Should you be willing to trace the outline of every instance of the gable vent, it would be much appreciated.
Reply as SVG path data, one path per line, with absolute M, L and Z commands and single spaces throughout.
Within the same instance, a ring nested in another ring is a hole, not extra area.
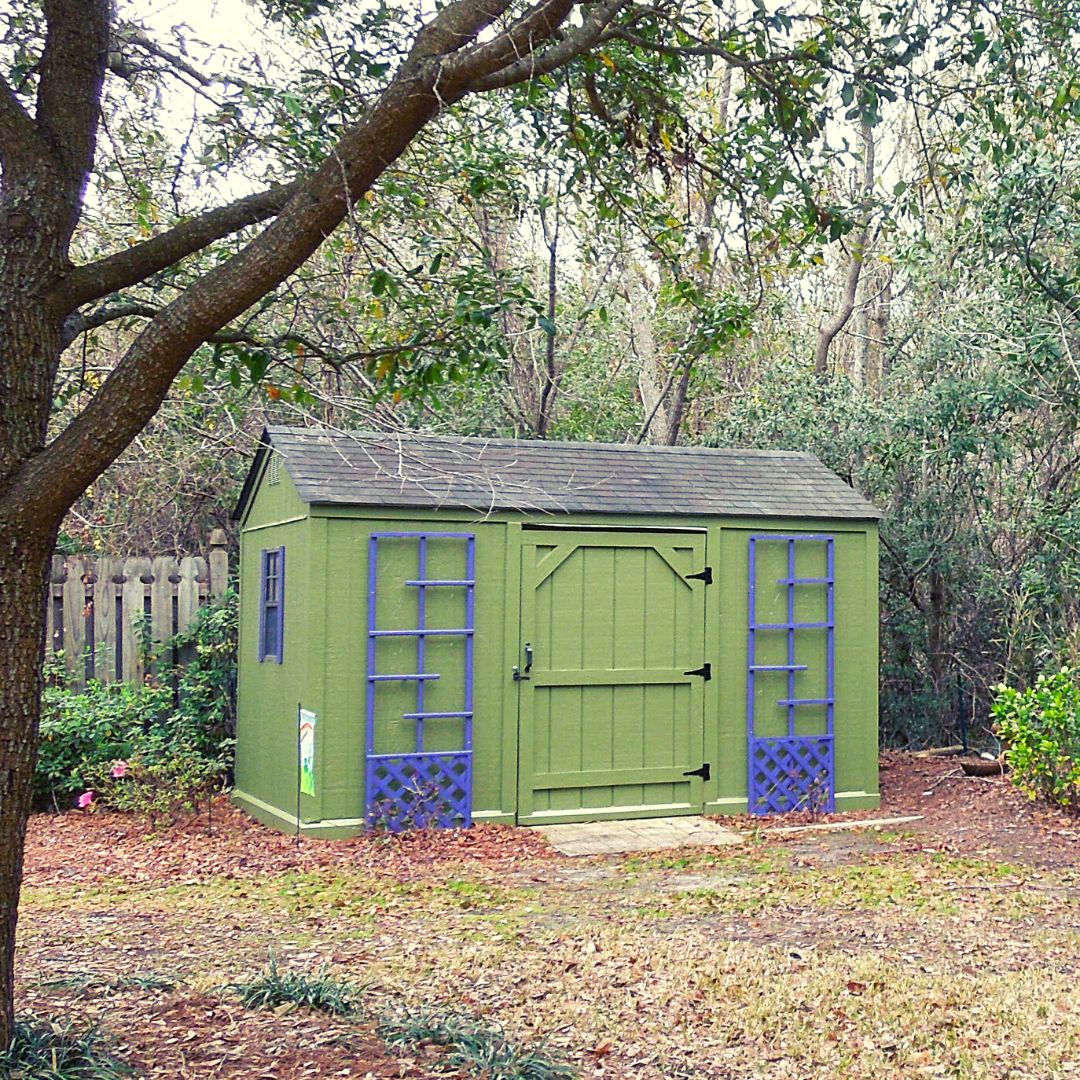
M 267 485 L 277 485 L 280 481 L 280 457 L 277 453 L 272 453 L 267 468 Z

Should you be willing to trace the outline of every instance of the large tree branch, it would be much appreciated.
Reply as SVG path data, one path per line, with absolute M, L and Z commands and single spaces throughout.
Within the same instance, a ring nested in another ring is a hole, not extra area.
M 266 220 L 278 214 L 300 187 L 300 181 L 285 185 L 278 185 L 193 217 L 150 239 L 97 261 L 79 266 L 70 271 L 58 285 L 55 298 L 68 312 L 122 289 L 133 286 L 212 243 L 243 228 Z
M 444 104 L 435 89 L 441 64 L 437 57 L 405 62 L 376 103 L 344 136 L 321 167 L 302 183 L 274 219 L 240 251 L 202 276 L 156 315 L 136 339 L 83 411 L 44 449 L 22 463 L 10 480 L 0 507 L 0 518 L 11 521 L 25 517 L 57 523 L 76 498 L 121 452 L 154 415 L 179 371 L 196 348 L 265 295 L 307 260 L 350 211 L 355 202 L 402 153 Z
M 592 6 L 579 25 L 565 32 L 562 37 L 543 50 L 523 57 L 489 74 L 471 79 L 467 88 L 469 92 L 485 92 L 513 86 L 550 73 L 564 66 L 593 47 L 620 12 L 631 5 L 632 0 L 602 0 Z
M 472 84 L 454 87 L 450 99 L 444 92 L 448 52 L 462 48 L 509 7 L 509 0 L 454 0 L 420 31 L 413 49 L 376 102 L 343 136 L 322 166 L 297 184 L 278 213 L 259 211 L 274 218 L 236 254 L 209 270 L 152 318 L 81 413 L 52 442 L 21 464 L 10 478 L 0 509 L 0 519 L 17 520 L 24 515 L 56 525 L 80 493 L 117 457 L 157 411 L 172 382 L 193 352 L 299 268 L 352 210 L 356 202 L 400 156 L 418 134 L 448 103 L 477 88 L 495 88 L 490 78 L 503 78 L 508 86 L 538 70 L 526 58 Z M 209 243 L 207 216 L 145 244 L 69 274 L 58 291 L 71 306 L 108 292 L 170 262 L 163 248 L 176 242 L 177 230 L 189 230 L 181 253 L 199 249 L 191 230 Z M 543 52 L 542 64 L 553 68 L 578 56 L 630 0 L 606 0 L 591 7 L 582 24 Z
M 505 30 L 492 40 L 455 57 L 446 66 L 446 77 L 451 84 L 462 82 L 468 83 L 494 73 L 535 53 L 564 22 L 579 0 L 540 0 L 526 11 Z
M 7 81 L 0 77 L 0 165 L 5 171 L 17 169 L 19 162 L 33 160 L 40 155 L 41 146 L 34 122 Z
M 44 0 L 43 7 L 47 22 L 46 37 L 40 65 L 36 121 L 58 167 L 64 184 L 63 199 L 67 220 L 61 224 L 65 245 L 78 220 L 85 183 L 94 160 L 102 84 L 107 62 L 110 21 L 110 0 Z
M 442 9 L 435 17 L 418 32 L 408 58 L 413 62 L 440 56 L 457 51 L 474 41 L 478 35 L 509 9 L 512 0 L 456 0 Z

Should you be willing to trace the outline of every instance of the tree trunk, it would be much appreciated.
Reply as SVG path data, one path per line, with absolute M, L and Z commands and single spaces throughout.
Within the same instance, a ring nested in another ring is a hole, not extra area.
M 11 503 L 11 479 L 20 465 L 40 452 L 47 436 L 53 377 L 58 365 L 63 319 L 43 298 L 59 270 L 58 247 L 33 233 L 0 253 L 0 921 L 3 927 L 0 943 L 0 1048 L 9 1046 L 13 1032 L 13 979 L 14 945 L 26 823 L 30 810 L 40 714 L 47 584 L 59 519 Z
M 0 672 L 4 672 L 0 684 L 0 910 L 3 914 L 3 937 L 0 941 L 0 1048 L 9 1045 L 13 1031 L 13 959 L 26 823 L 30 810 L 41 700 L 43 645 L 45 626 L 45 593 L 52 550 L 52 537 L 31 537 L 21 530 L 0 524 Z

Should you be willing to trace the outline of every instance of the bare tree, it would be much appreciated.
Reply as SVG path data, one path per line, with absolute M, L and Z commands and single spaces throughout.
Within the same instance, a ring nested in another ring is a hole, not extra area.
M 832 318 L 826 321 L 819 334 L 815 352 L 815 371 L 820 376 L 826 375 L 829 367 L 829 353 L 831 345 L 847 324 L 856 308 L 858 292 L 871 230 L 871 202 L 875 180 L 875 139 L 871 121 L 865 117 L 860 121 L 860 142 L 863 156 L 862 195 L 862 220 L 849 242 L 849 257 L 842 290 L 840 306 Z

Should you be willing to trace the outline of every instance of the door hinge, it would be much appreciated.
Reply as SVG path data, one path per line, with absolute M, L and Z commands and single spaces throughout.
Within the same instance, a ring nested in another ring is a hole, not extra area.
M 682 775 L 686 777 L 700 776 L 704 782 L 708 782 L 711 776 L 710 763 L 706 762 L 698 769 L 685 772 Z
M 702 580 L 705 585 L 711 585 L 713 581 L 712 567 L 706 566 L 702 572 L 687 575 L 685 580 Z
M 711 680 L 711 663 L 706 662 L 699 668 L 686 671 L 683 674 L 702 677 L 705 682 Z

